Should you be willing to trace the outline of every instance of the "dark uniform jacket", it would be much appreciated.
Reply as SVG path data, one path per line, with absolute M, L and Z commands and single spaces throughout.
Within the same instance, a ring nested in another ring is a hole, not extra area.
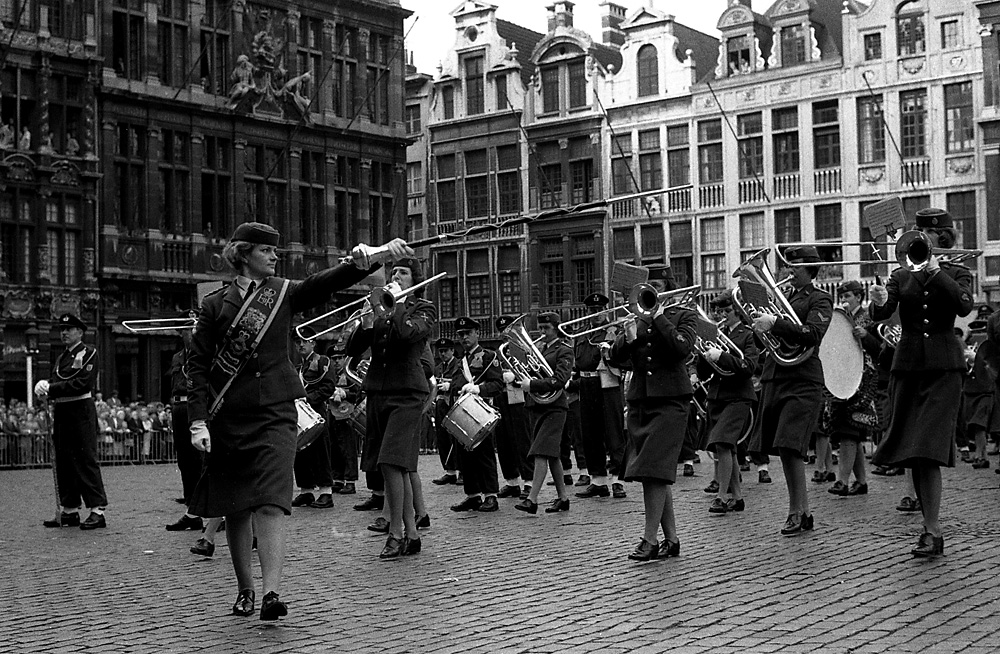
M 336 387 L 336 377 L 331 360 L 326 356 L 313 352 L 310 356 L 302 361 L 299 368 L 299 372 L 301 377 L 306 395 L 306 399 L 310 406 L 326 418 L 327 414 L 327 402 L 332 395 Z
M 893 360 L 892 371 L 945 370 L 965 370 L 964 346 L 954 333 L 955 316 L 967 316 L 974 306 L 971 292 L 972 276 L 968 268 L 961 265 L 942 262 L 938 273 L 931 276 L 925 272 L 911 272 L 902 268 L 894 270 L 887 283 L 888 301 L 881 307 L 871 304 L 869 310 L 873 320 L 887 320 L 898 308 L 902 334 Z
M 439 383 L 446 380 L 450 381 L 454 379 L 457 373 L 462 370 L 459 357 L 453 356 L 451 360 L 446 363 L 442 360 L 435 367 L 435 376 Z M 447 393 L 439 393 L 437 397 L 437 404 L 447 407 L 451 405 L 451 390 Z M 463 385 L 465 383 L 463 377 Z
M 798 326 L 788 319 L 778 318 L 770 333 L 775 337 L 796 345 L 814 348 L 812 355 L 800 364 L 793 366 L 782 366 L 777 363 L 772 353 L 765 361 L 761 380 L 765 382 L 782 379 L 793 379 L 803 381 L 810 381 L 822 384 L 824 380 L 822 365 L 818 355 L 820 343 L 829 325 L 833 310 L 833 303 L 831 295 L 810 284 L 794 290 L 788 298 L 789 303 L 803 325 Z
M 348 341 L 346 352 L 349 356 L 360 356 L 367 349 L 371 349 L 371 362 L 365 378 L 364 390 L 369 393 L 401 393 L 411 391 L 429 393 L 428 380 L 421 363 L 427 340 L 437 318 L 436 308 L 428 301 L 408 295 L 404 301 L 396 304 L 393 312 L 383 317 L 375 319 L 371 329 L 359 327 Z
M 697 372 L 700 379 L 704 380 L 711 377 L 708 392 L 708 400 L 730 401 L 739 399 L 752 400 L 756 399 L 752 378 L 758 363 L 759 351 L 752 329 L 741 323 L 737 323 L 730 328 L 724 325 L 719 328 L 743 354 L 742 359 L 724 349 L 716 365 L 723 370 L 732 373 L 731 375 L 721 375 L 700 355 L 697 362 Z
M 565 390 L 566 383 L 571 378 L 575 361 L 573 351 L 570 345 L 565 339 L 557 338 L 550 341 L 540 343 L 537 347 L 552 370 L 554 376 L 531 380 L 526 402 L 526 406 L 562 408 L 568 408 L 569 404 L 564 391 L 554 401 L 547 404 L 543 404 L 536 402 L 532 395 L 547 394 L 560 390 Z
M 363 279 L 374 270 L 360 270 L 350 262 L 316 273 L 299 282 L 291 282 L 281 305 L 274 309 L 274 319 L 250 360 L 236 377 L 223 399 L 220 412 L 238 412 L 293 400 L 306 396 L 297 372 L 289 357 L 288 346 L 292 315 L 326 302 L 332 293 L 348 288 Z M 194 334 L 188 364 L 192 385 L 189 395 L 189 421 L 206 420 L 213 399 L 209 386 L 209 373 L 213 359 L 243 302 L 238 285 L 234 283 L 205 297 Z
M 56 360 L 52 375 L 49 380 L 49 398 L 53 400 L 80 396 L 93 391 L 98 360 L 95 348 L 80 342 L 71 349 L 63 351 Z
M 610 359 L 615 365 L 632 367 L 632 377 L 626 391 L 625 400 L 633 401 L 656 397 L 672 397 L 692 395 L 692 387 L 686 363 L 690 356 L 697 336 L 697 314 L 693 311 L 675 307 L 665 311 L 651 320 L 644 317 L 637 318 L 637 337 L 632 343 L 627 343 L 625 330 L 618 336 L 611 350 Z
M 502 377 L 502 372 L 496 352 L 484 349 L 481 345 L 477 344 L 473 349 L 465 353 L 464 360 L 467 361 L 472 378 L 472 382 L 480 387 L 480 397 L 489 398 L 499 395 L 504 389 Z M 450 393 L 452 404 L 460 396 L 462 387 L 468 382 L 464 373 L 464 366 L 459 362 L 456 372 L 451 378 Z
M 171 360 L 170 374 L 171 376 L 171 399 L 175 398 L 186 397 L 189 391 L 190 382 L 186 367 L 188 350 L 183 349 L 174 354 Z

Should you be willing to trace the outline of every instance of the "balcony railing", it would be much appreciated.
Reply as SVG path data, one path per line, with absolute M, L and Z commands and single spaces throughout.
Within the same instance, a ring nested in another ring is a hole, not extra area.
M 725 204 L 724 184 L 716 184 L 714 185 L 700 186 L 698 190 L 699 192 L 699 207 L 704 208 L 719 207 Z
M 911 184 L 926 184 L 930 182 L 930 160 L 926 159 L 918 160 L 904 161 L 901 166 L 901 183 L 905 186 Z
M 765 197 L 764 186 L 758 179 L 748 179 L 739 181 L 738 190 L 738 200 L 740 204 L 754 203 L 763 201 Z
M 192 247 L 191 243 L 185 242 L 165 242 L 163 245 L 163 270 L 167 272 L 191 272 L 191 259 Z
M 837 193 L 841 191 L 841 168 L 827 168 L 814 171 L 814 193 L 818 195 L 822 194 Z
M 792 174 L 780 175 L 775 176 L 773 182 L 773 194 L 776 199 L 799 197 L 800 193 L 800 176 L 797 172 Z

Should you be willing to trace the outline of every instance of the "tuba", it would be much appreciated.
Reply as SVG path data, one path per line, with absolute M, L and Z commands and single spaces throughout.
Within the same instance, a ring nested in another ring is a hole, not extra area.
M 786 298 L 779 288 L 787 281 L 776 282 L 766 263 L 766 259 L 769 249 L 763 249 L 752 255 L 733 273 L 733 277 L 740 280 L 733 294 L 734 305 L 744 322 L 751 326 L 755 317 L 763 315 L 771 315 L 777 318 L 783 318 L 801 327 L 802 323 Z M 814 352 L 815 348 L 792 343 L 777 337 L 768 331 L 757 335 L 780 366 L 795 366 L 807 360 Z
M 498 348 L 498 355 L 504 368 L 513 373 L 518 380 L 540 379 L 554 376 L 554 372 L 538 348 L 523 324 L 527 315 L 521 315 L 502 330 L 501 335 L 504 341 Z M 563 388 L 543 394 L 528 393 L 533 400 L 540 404 L 548 404 L 554 402 L 563 392 Z M 509 352 L 511 346 L 516 347 L 523 355 L 523 360 Z

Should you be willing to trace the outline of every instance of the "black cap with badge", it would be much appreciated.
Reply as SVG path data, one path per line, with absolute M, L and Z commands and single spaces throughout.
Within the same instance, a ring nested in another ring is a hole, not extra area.
M 68 313 L 64 313 L 59 319 L 59 324 L 60 328 L 77 328 L 86 331 L 87 325 L 75 315 Z
M 469 330 L 479 330 L 481 326 L 479 322 L 472 318 L 463 316 L 455 320 L 455 327 L 456 331 Z

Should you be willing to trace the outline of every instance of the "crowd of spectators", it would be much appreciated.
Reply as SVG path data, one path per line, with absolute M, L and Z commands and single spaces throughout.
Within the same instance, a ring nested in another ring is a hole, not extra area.
M 98 457 L 101 462 L 114 463 L 151 463 L 174 458 L 171 430 L 170 406 L 161 402 L 138 401 L 123 403 L 116 395 L 104 400 L 99 392 L 95 397 L 99 434 Z M 12 398 L 9 402 L 0 401 L 0 467 L 19 467 L 43 465 L 50 463 L 50 414 L 47 405 L 38 403 L 29 408 L 25 402 Z

